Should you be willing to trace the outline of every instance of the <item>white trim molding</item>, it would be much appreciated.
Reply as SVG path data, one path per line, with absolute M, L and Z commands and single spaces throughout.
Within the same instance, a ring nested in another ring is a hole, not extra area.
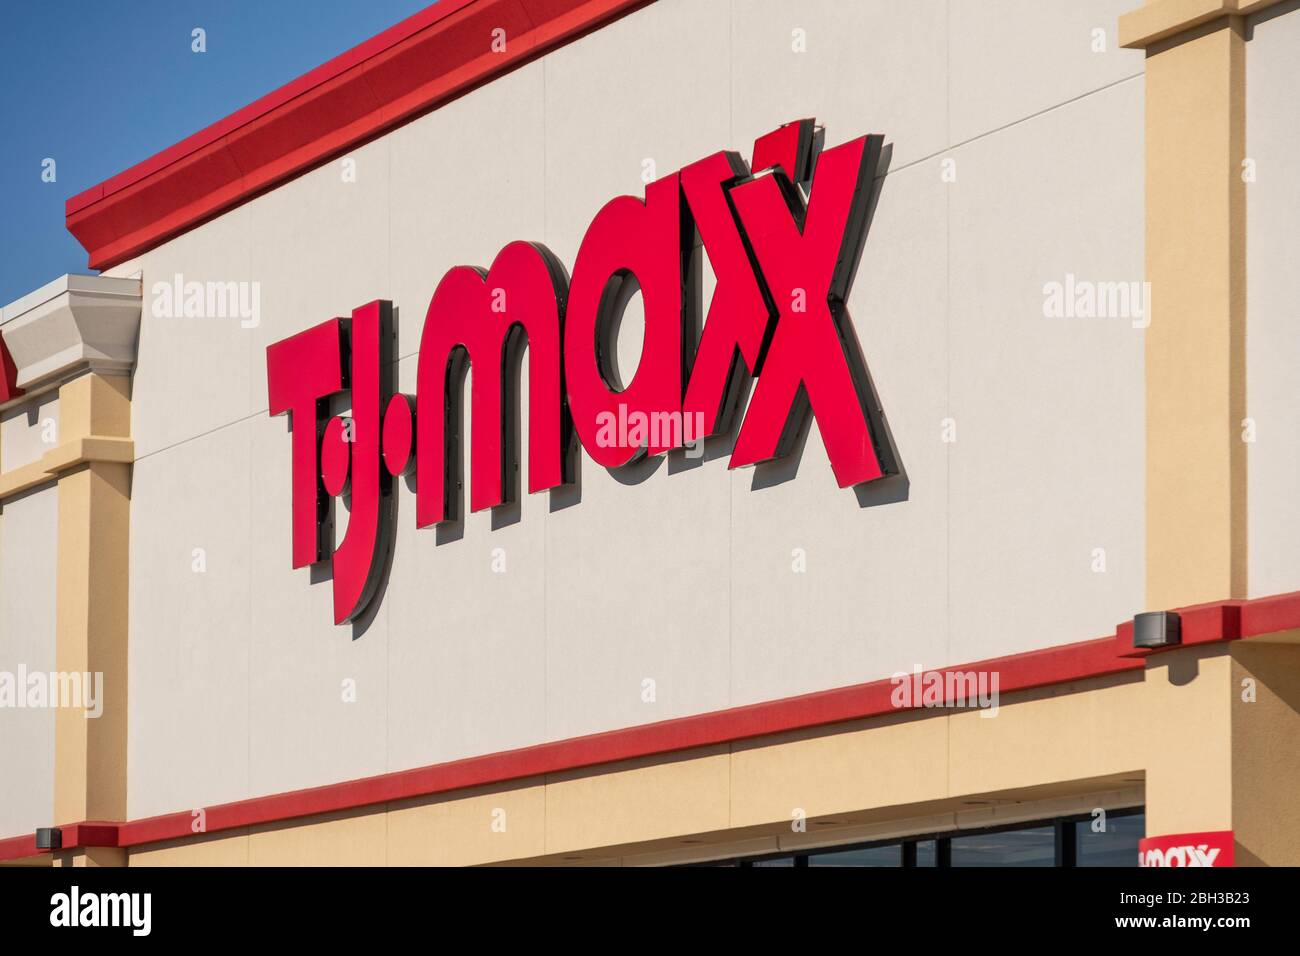
M 137 278 L 118 278 L 103 276 L 64 275 L 0 310 L 0 329 L 17 369 L 16 385 L 30 392 L 41 391 L 85 370 L 108 374 L 129 374 L 134 367 L 142 308 L 141 280 Z

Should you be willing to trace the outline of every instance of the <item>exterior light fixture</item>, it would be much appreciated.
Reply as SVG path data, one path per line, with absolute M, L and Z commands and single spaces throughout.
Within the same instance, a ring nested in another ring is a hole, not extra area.
M 1180 617 L 1176 612 L 1168 611 L 1138 613 L 1134 619 L 1133 643 L 1134 649 L 1153 649 L 1181 645 Z

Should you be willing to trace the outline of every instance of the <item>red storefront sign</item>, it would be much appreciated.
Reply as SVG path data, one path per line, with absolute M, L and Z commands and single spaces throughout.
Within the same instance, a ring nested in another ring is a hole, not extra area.
M 454 267 L 441 280 L 428 307 L 420 343 L 415 396 L 393 390 L 391 303 L 373 302 L 267 347 L 269 413 L 292 415 L 292 566 L 332 560 L 335 623 L 354 620 L 378 589 L 393 513 L 392 478 L 415 471 L 417 527 L 458 519 L 458 406 L 465 364 L 472 366 L 470 510 L 479 511 L 512 500 L 515 457 L 509 411 L 514 407 L 520 350 L 526 342 L 529 356 L 527 491 L 534 493 L 572 482 L 577 442 L 600 466 L 615 468 L 729 431 L 749 377 L 757 379 L 730 457 L 730 468 L 754 465 L 788 454 L 809 413 L 815 418 L 839 486 L 850 487 L 896 471 L 844 302 L 861 247 L 883 136 L 865 136 L 817 153 L 814 122 L 802 119 L 758 138 L 748 167 L 738 154 L 721 151 L 647 185 L 644 198 L 618 196 L 597 213 L 580 244 L 571 282 L 560 262 L 541 244 L 514 241 L 500 252 L 489 269 Z M 644 298 L 645 328 L 641 359 L 630 381 L 618 382 L 611 359 L 610 328 L 634 290 Z M 690 266 L 697 238 L 716 276 L 716 290 L 697 336 Z M 337 549 L 330 547 L 329 499 L 342 493 L 352 498 L 347 533 Z M 352 415 L 329 417 L 330 398 L 351 391 Z
M 1139 865 L 1145 867 L 1231 867 L 1234 863 L 1234 841 L 1233 832 L 1229 830 L 1170 835 L 1143 839 L 1139 843 Z
M 0 338 L 0 402 L 5 402 L 23 395 L 25 390 L 17 387 L 16 382 L 17 369 L 11 354 L 1 335 Z

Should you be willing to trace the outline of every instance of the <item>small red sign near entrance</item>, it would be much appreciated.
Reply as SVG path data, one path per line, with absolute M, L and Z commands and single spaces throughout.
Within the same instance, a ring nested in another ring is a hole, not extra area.
M 473 512 L 512 501 L 519 472 L 514 422 L 521 348 L 529 349 L 527 489 L 531 494 L 572 482 L 578 443 L 598 465 L 613 468 L 730 432 L 749 379 L 755 386 L 732 447 L 729 467 L 754 465 L 789 454 L 811 412 L 841 488 L 872 481 L 896 470 L 845 301 L 863 241 L 884 137 L 867 135 L 821 152 L 813 120 L 800 120 L 757 139 L 749 165 L 736 153 L 718 152 L 647 185 L 644 198 L 618 196 L 597 213 L 580 244 L 571 281 L 560 261 L 539 243 L 510 242 L 487 270 L 460 265 L 443 276 L 429 304 L 420 342 L 415 396 L 395 392 L 391 302 L 373 302 L 267 347 L 269 413 L 292 415 L 292 551 L 294 568 L 332 559 L 335 622 L 355 620 L 376 593 L 390 540 L 394 477 L 414 471 L 416 524 L 420 528 L 458 519 L 460 472 L 459 405 L 464 369 L 472 366 L 469 501 Z M 618 380 L 611 331 L 631 296 L 641 293 L 645 316 L 642 356 L 629 382 Z M 699 244 L 717 279 L 707 317 L 698 323 Z M 334 549 L 328 499 L 341 493 L 352 498 L 346 536 Z M 329 400 L 350 389 L 352 410 L 346 421 L 329 419 Z
M 1230 867 L 1234 865 L 1234 841 L 1233 832 L 1229 830 L 1180 834 L 1147 838 L 1139 841 L 1139 865 L 1145 867 Z

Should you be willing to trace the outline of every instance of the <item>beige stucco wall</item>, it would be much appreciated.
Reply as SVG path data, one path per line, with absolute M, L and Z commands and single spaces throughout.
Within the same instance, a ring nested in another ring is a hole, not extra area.
M 1143 55 L 1116 48 L 1115 19 L 1131 2 L 823 3 L 661 0 L 355 151 L 356 183 L 331 162 L 112 271 L 143 274 L 145 302 L 134 387 L 130 623 L 130 815 L 137 818 L 889 676 L 895 670 L 956 663 L 1105 635 L 1143 605 L 1143 335 L 1126 319 L 1045 319 L 1045 282 L 1141 280 L 1143 269 Z M 634 485 L 584 462 L 580 503 L 553 511 L 546 495 L 526 498 L 518 522 L 493 530 L 490 514 L 471 515 L 458 541 L 413 528 L 413 497 L 401 488 L 395 559 L 378 612 L 363 630 L 331 626 L 329 584 L 289 567 L 289 439 L 285 420 L 266 416 L 265 345 L 374 298 L 391 297 L 399 311 L 400 378 L 411 389 L 420 325 L 435 283 L 453 264 L 486 264 L 509 239 L 542 239 L 570 266 L 587 222 L 615 194 L 640 193 L 645 159 L 662 175 L 722 147 L 748 154 L 755 135 L 809 114 L 825 124 L 827 145 L 882 131 L 894 148 L 849 306 L 909 480 L 867 499 L 836 488 L 814 426 L 798 467 L 728 473 L 724 455 L 693 469 L 665 460 Z M 149 289 L 175 277 L 260 283 L 261 325 L 244 330 L 237 319 L 155 319 Z M 791 51 L 793 30 L 805 30 L 808 52 Z M 940 440 L 947 417 L 956 420 L 957 443 Z M 793 549 L 806 553 L 807 573 L 792 572 Z M 490 569 L 496 548 L 504 549 L 506 574 Z M 356 681 L 357 701 L 343 702 L 343 681 Z M 656 682 L 655 702 L 642 701 L 645 678 Z M 1096 548 L 1105 549 L 1106 572 L 1093 571 Z
M 1249 642 L 1234 646 L 1232 656 L 1232 789 L 1233 827 L 1237 843 L 1237 865 L 1296 865 L 1300 860 L 1300 819 L 1295 812 L 1294 795 L 1300 779 L 1300 635 L 1291 630 L 1268 642 Z

